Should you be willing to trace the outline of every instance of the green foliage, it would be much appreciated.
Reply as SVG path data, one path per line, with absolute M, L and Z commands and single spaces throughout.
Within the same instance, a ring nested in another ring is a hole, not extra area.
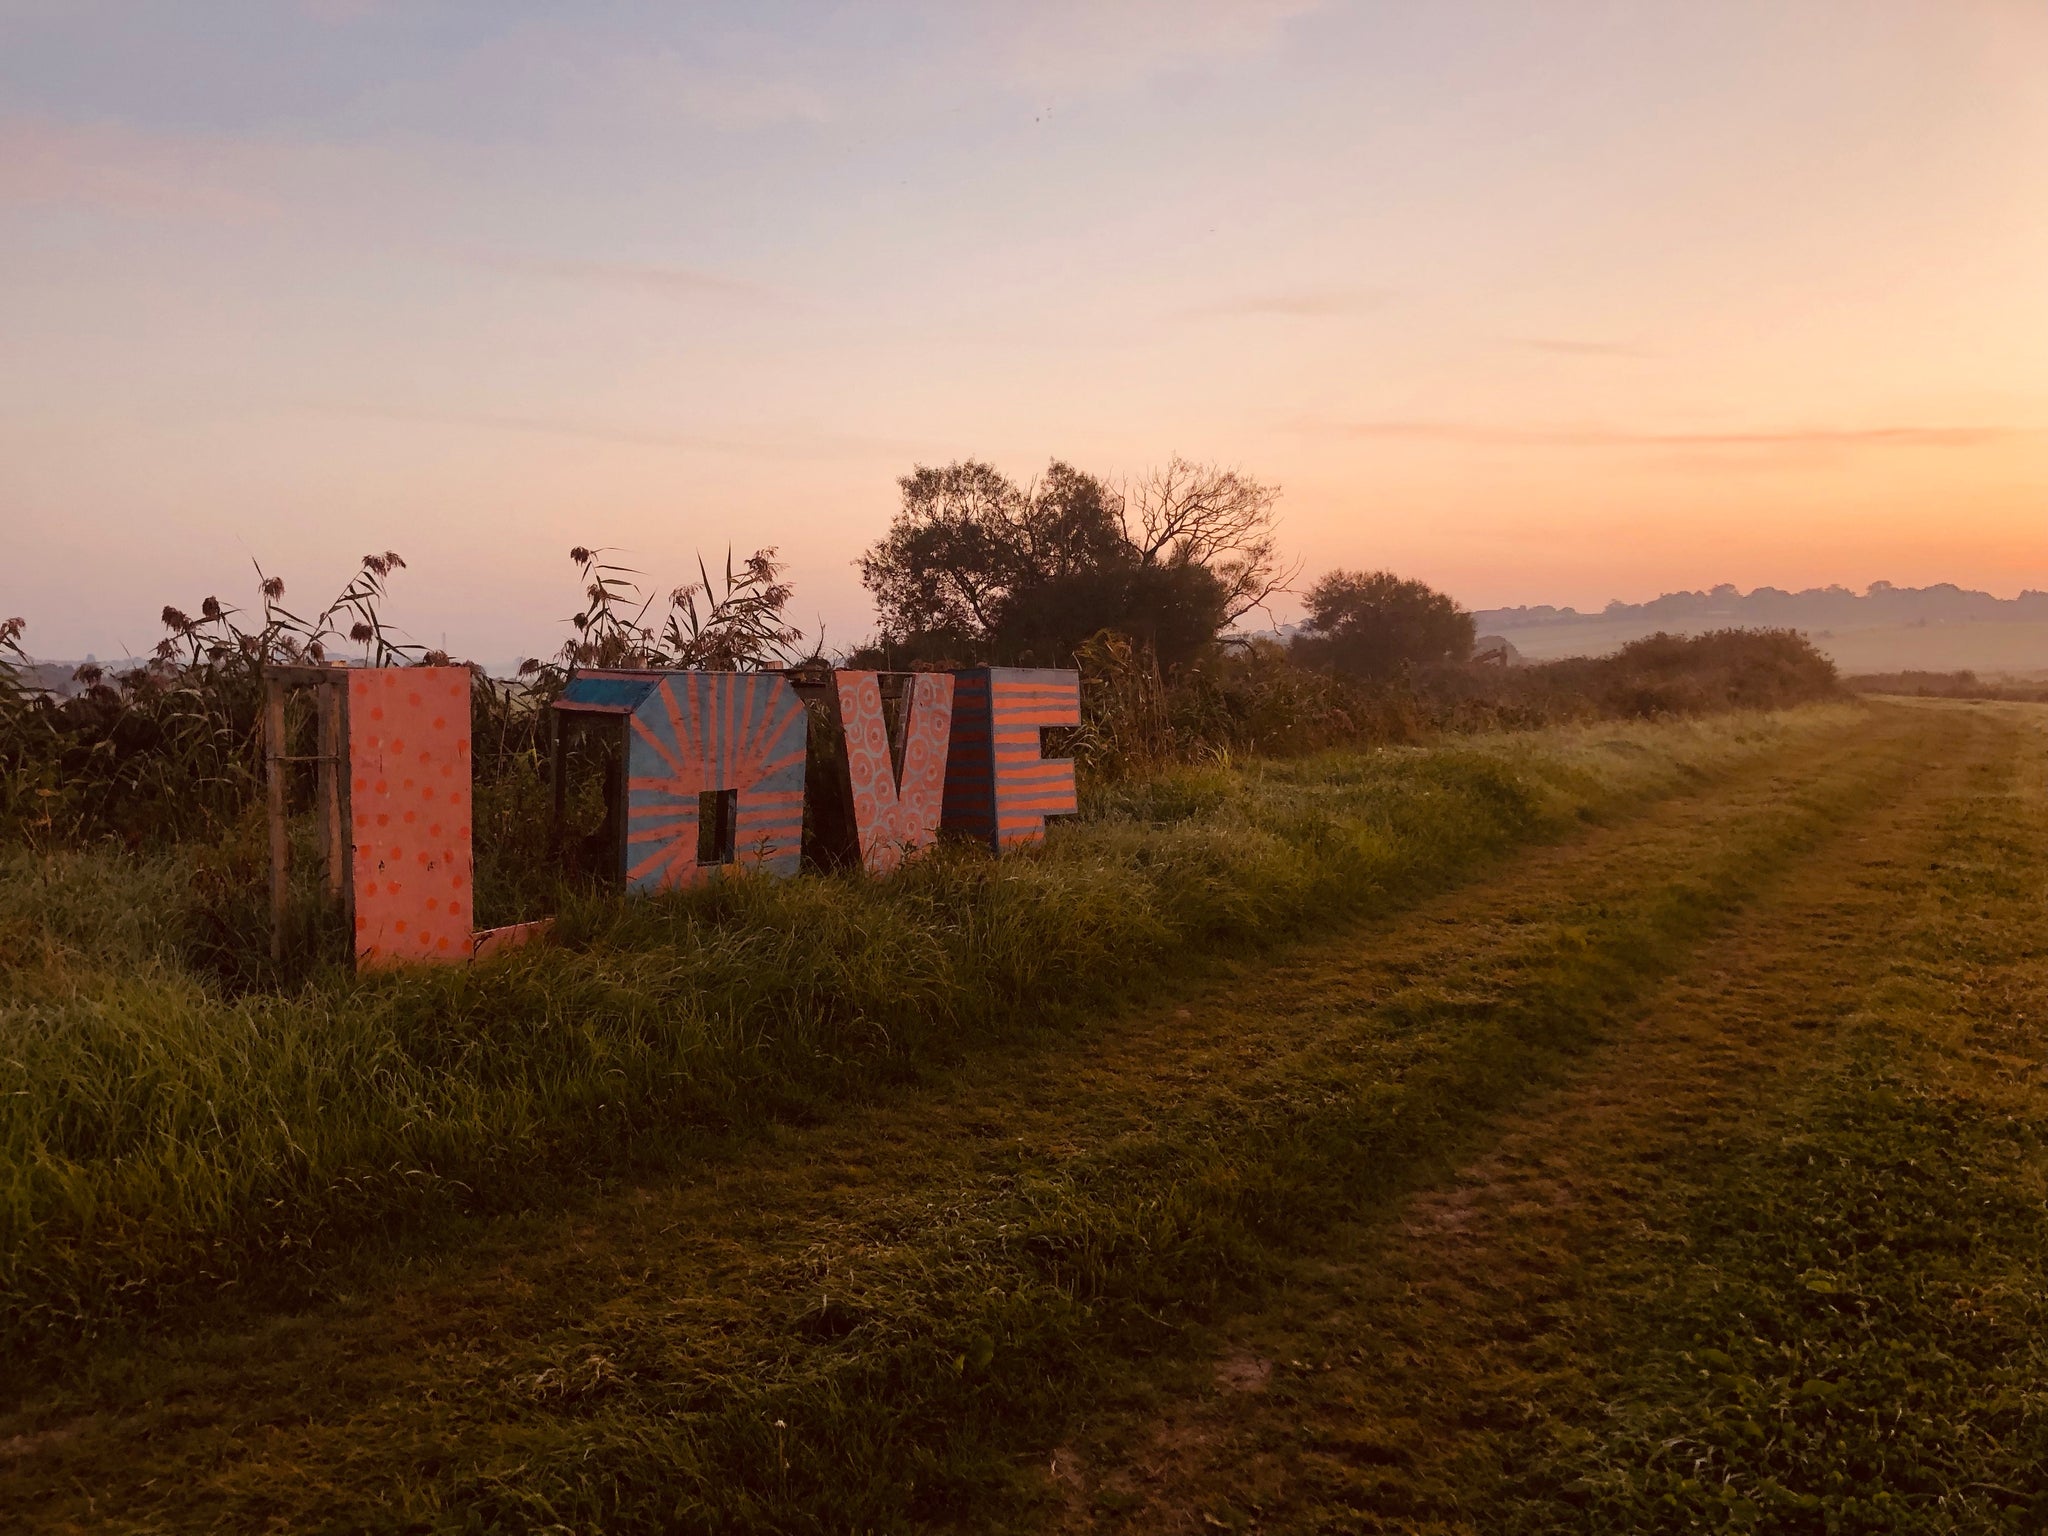
M 1658 633 L 1630 643 L 1610 657 L 1553 662 L 1542 670 L 1555 687 L 1582 691 L 1602 713 L 1635 718 L 1701 714 L 1728 708 L 1769 708 L 1838 694 L 1840 687 L 1834 663 L 1796 631 L 1729 629 L 1688 637 Z
M 1336 570 L 1320 578 L 1306 593 L 1307 617 L 1295 647 L 1304 662 L 1372 679 L 1386 680 L 1414 667 L 1464 661 L 1471 653 L 1475 634 L 1473 617 L 1448 596 L 1417 580 L 1400 578 L 1387 571 L 1364 573 Z
M 2036 702 L 2048 702 L 2048 683 L 2004 680 L 1997 677 L 1983 678 L 1973 671 L 1934 672 L 1922 670 L 1852 675 L 1842 680 L 1844 686 L 1855 693 Z
M 982 648 L 988 658 L 1016 664 L 1070 665 L 1082 644 L 1100 632 L 1132 637 L 1169 669 L 1184 665 L 1207 652 L 1226 623 L 1224 583 L 1200 565 L 1167 566 L 1120 562 L 1106 567 L 1059 576 L 1023 590 L 1005 604 L 999 624 L 988 635 Z
M 1260 641 L 1222 651 L 1168 675 L 1141 648 L 1110 634 L 1094 637 L 1076 652 L 1082 674 L 1084 725 L 1073 749 L 1089 772 L 1110 778 L 1166 762 L 1250 754 L 1285 756 L 1343 745 L 1414 742 L 1446 733 L 1528 728 L 1601 719 L 1697 716 L 1734 708 L 1783 708 L 1838 696 L 1833 665 L 1801 636 L 1783 631 L 1728 631 L 1691 638 L 1653 636 L 1612 655 L 1509 668 L 1478 665 L 1416 666 L 1390 678 L 1374 679 L 1301 662 L 1301 649 Z
M 696 1136 L 770 1115 L 797 1115 L 956 1051 L 962 1041 L 1071 1016 L 1139 985 L 1159 967 L 1437 885 L 1497 849 L 1567 824 L 1580 813 L 1678 783 L 1694 761 L 1753 751 L 1754 726 L 1659 736 L 1620 756 L 1572 735 L 1496 739 L 1458 748 L 1188 770 L 1092 790 L 1089 820 L 1057 831 L 1045 851 L 997 861 L 965 847 L 920 861 L 885 882 L 850 874 L 731 882 L 652 901 L 567 893 L 558 944 L 473 970 L 312 976 L 291 993 L 231 993 L 187 960 L 195 918 L 192 876 L 182 863 L 100 851 L 54 857 L 16 854 L 0 872 L 0 1186 L 0 1295 L 10 1335 L 48 1347 L 137 1308 L 171 1304 L 233 1277 L 289 1274 L 302 1257 L 455 1210 L 491 1208 L 636 1163 L 672 1158 Z
M 327 607 L 309 621 L 283 607 L 284 583 L 257 570 L 260 614 L 248 615 L 210 595 L 194 617 L 171 605 L 161 613 L 166 633 L 147 664 L 111 678 L 91 664 L 76 672 L 83 690 L 65 699 L 20 687 L 18 665 L 0 680 L 0 837 L 40 848 L 110 838 L 135 846 L 193 836 L 219 836 L 261 791 L 260 720 L 264 664 L 320 662 L 332 643 L 361 644 L 367 661 L 399 665 L 409 658 L 446 660 L 394 640 L 378 614 L 389 575 L 405 565 L 396 552 L 365 556 L 357 573 Z M 3 646 L 20 660 L 21 623 L 9 620 Z M 310 720 L 293 719 L 296 731 L 310 730 Z
M 394 551 L 365 557 L 359 571 L 324 610 L 308 621 L 283 608 L 284 583 L 259 572 L 260 623 L 209 596 L 195 618 L 172 606 L 162 612 L 167 633 L 146 665 L 112 677 L 89 665 L 76 674 L 83 691 L 62 699 L 30 686 L 20 620 L 0 622 L 0 841 L 47 849 L 109 839 L 134 849 L 194 840 L 223 845 L 247 843 L 249 815 L 263 793 L 260 722 L 264 665 L 323 661 L 336 644 L 360 645 L 366 665 L 451 664 L 446 654 L 401 642 L 380 615 L 391 575 L 405 564 Z M 572 550 L 584 586 L 584 606 L 568 620 L 574 632 L 555 662 L 527 661 L 516 679 L 495 681 L 473 666 L 472 732 L 480 874 L 479 899 L 489 911 L 541 916 L 552 863 L 544 848 L 550 705 L 575 665 L 734 669 L 776 666 L 793 658 L 803 637 L 784 618 L 792 593 L 770 548 L 725 565 L 721 583 L 700 560 L 700 579 L 672 590 L 660 630 L 646 622 L 653 603 L 603 551 Z M 259 935 L 223 936 L 221 955 L 231 972 L 264 973 Z M 296 752 L 314 750 L 311 701 L 296 696 L 288 702 L 287 731 Z M 602 747 L 584 742 L 573 749 L 572 777 L 587 786 Z M 260 859 L 245 870 L 261 879 Z
M 881 641 L 868 664 L 991 662 L 1063 667 L 1089 637 L 1106 630 L 1136 641 L 1170 670 L 1206 651 L 1227 626 L 1270 592 L 1276 581 L 1270 527 L 1274 491 L 1236 474 L 1176 462 L 1128 495 L 1058 460 L 1029 488 L 1018 487 L 986 462 L 962 461 L 939 468 L 921 466 L 900 481 L 904 501 L 888 534 L 861 556 L 861 572 L 881 615 Z
M 1412 743 L 1436 727 L 1482 726 L 1498 722 L 1470 712 L 1455 720 L 1409 687 L 1370 687 L 1354 679 L 1297 664 L 1283 647 L 1264 641 L 1220 651 L 1167 676 L 1148 652 L 1117 634 L 1094 636 L 1075 653 L 1082 680 L 1083 726 L 1071 748 L 1089 775 L 1112 779 L 1170 762 L 1224 760 L 1245 756 L 1296 756 L 1338 746 Z
M 671 590 L 659 631 L 648 623 L 656 595 L 642 593 L 635 579 L 640 573 L 605 559 L 614 551 L 576 547 L 569 552 L 584 585 L 585 606 L 568 620 L 573 630 L 549 675 L 574 667 L 751 670 L 783 665 L 797 659 L 803 634 L 787 622 L 786 611 L 794 589 L 781 579 L 782 565 L 774 548 L 758 549 L 736 566 L 729 548 L 719 588 L 699 556 L 699 579 Z M 541 672 L 544 664 L 530 660 L 521 669 L 523 676 Z

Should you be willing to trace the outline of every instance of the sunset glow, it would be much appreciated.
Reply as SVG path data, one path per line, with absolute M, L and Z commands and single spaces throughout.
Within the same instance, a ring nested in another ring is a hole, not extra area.
M 1057 456 L 1114 478 L 1182 453 L 1282 483 L 1285 539 L 1308 569 L 1391 566 L 1479 606 L 1640 599 L 1671 587 L 1956 582 L 2004 594 L 2048 584 L 2048 16 L 2035 0 L 1383 5 L 1292 0 L 859 6 L 406 5 L 368 0 L 132 5 L 0 0 L 1 616 L 22 613 L 43 656 L 145 650 L 163 603 L 244 597 L 252 558 L 317 599 L 373 548 L 405 553 L 392 615 L 422 639 L 492 663 L 555 645 L 576 598 L 570 544 L 612 545 L 665 585 L 703 552 L 781 546 L 803 624 L 849 644 L 873 625 L 851 561 L 883 529 L 912 464 L 981 456 L 1023 479 Z

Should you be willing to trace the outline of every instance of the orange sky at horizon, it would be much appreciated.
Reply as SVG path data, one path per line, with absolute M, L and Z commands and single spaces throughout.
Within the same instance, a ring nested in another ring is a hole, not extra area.
M 146 650 L 162 604 L 253 595 L 252 558 L 316 602 L 371 548 L 405 553 L 390 612 L 417 637 L 492 662 L 557 646 L 576 598 L 570 544 L 618 546 L 664 588 L 727 547 L 781 546 L 803 622 L 848 645 L 873 622 L 850 562 L 884 528 L 911 465 L 979 456 L 1023 480 L 1056 456 L 1116 479 L 1178 454 L 1230 463 L 1284 486 L 1284 539 L 1307 569 L 1387 566 L 1482 606 L 1639 601 L 1675 587 L 1955 582 L 2007 595 L 2048 584 L 2048 7 L 2021 0 L 1732 0 L 1722 5 L 1378 5 L 1255 0 L 994 6 L 707 6 L 681 16 L 617 0 L 566 13 L 537 3 L 82 6 L 0 0 L 0 512 L 8 529 L 0 602 L 43 656 Z

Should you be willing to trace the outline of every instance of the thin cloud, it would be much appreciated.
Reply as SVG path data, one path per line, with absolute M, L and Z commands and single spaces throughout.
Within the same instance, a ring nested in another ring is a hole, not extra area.
M 1509 338 L 1509 344 L 1521 349 L 1558 355 L 1596 357 L 1645 358 L 1653 355 L 1645 349 L 1632 345 L 1603 341 L 1568 338 L 1526 337 Z
M 806 62 L 806 49 L 790 47 L 771 34 L 694 22 L 679 9 L 673 24 L 623 31 L 590 25 L 584 15 L 565 9 L 524 19 L 469 53 L 460 66 L 457 101 L 485 100 L 516 104 L 522 113 L 531 114 L 530 102 L 548 103 L 555 122 L 579 122 L 600 130 L 614 130 L 622 120 L 651 125 L 691 122 L 737 132 L 823 124 L 833 116 L 829 61 Z M 410 89 L 410 102 L 421 111 L 445 110 L 448 81 L 417 81 Z
M 1133 82 L 1193 66 L 1228 62 L 1268 52 L 1279 46 L 1290 23 L 1324 8 L 1325 0 L 1123 0 L 1107 5 L 1098 0 L 1033 0 L 1033 4 L 991 8 L 981 39 L 985 56 L 999 61 L 1015 87 L 1034 94 L 1128 89 Z
M 1190 307 L 1180 313 L 1191 318 L 1262 316 L 1317 318 L 1362 313 L 1385 305 L 1390 295 L 1381 290 L 1330 288 L 1305 288 L 1222 300 Z
M 1895 426 L 1868 428 L 1799 428 L 1741 431 L 1639 431 L 1598 427 L 1509 427 L 1426 420 L 1389 420 L 1345 423 L 1304 423 L 1301 430 L 1315 434 L 1364 439 L 1430 441 L 1486 446 L 1693 450 L 1945 448 L 1973 448 L 2037 433 L 2031 430 L 2000 426 Z
M 183 135 L 154 135 L 113 123 L 74 124 L 19 117 L 0 120 L 0 204 L 88 206 L 148 215 L 189 216 L 237 223 L 266 217 L 277 211 L 275 200 L 251 188 L 261 177 L 263 155 L 251 147 L 230 139 Z
M 672 300 L 720 299 L 741 300 L 756 304 L 789 303 L 787 297 L 764 285 L 700 268 L 670 264 L 521 258 L 495 255 L 474 258 L 479 264 L 510 273 L 642 291 Z
M 776 459 L 831 459 L 879 454 L 902 457 L 919 451 L 919 445 L 903 440 L 825 432 L 794 426 L 779 429 L 712 432 L 655 431 L 515 415 L 322 404 L 305 407 L 320 414 L 370 420 L 506 432 L 618 446 L 687 452 L 706 452 Z
M 368 19 L 389 9 L 386 0 L 300 0 L 299 11 L 311 21 L 324 25 L 343 26 Z
M 739 130 L 767 128 L 785 124 L 818 125 L 831 120 L 831 104 L 823 90 L 803 80 L 772 76 L 702 75 L 690 78 L 678 87 L 675 99 L 692 116 L 716 127 Z

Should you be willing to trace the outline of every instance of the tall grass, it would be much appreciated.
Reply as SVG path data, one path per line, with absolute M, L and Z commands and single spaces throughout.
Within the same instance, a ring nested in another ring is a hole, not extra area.
M 32 685 L 21 617 L 0 621 L 0 837 L 42 848 L 110 838 L 132 846 L 215 833 L 249 805 L 260 791 L 262 770 L 259 721 L 266 664 L 323 661 L 330 643 L 361 644 L 365 662 L 386 665 L 447 658 L 395 641 L 378 613 L 390 574 L 405 563 L 394 551 L 364 557 L 357 572 L 323 611 L 305 620 L 284 606 L 285 583 L 258 570 L 258 606 L 248 613 L 208 595 L 194 617 L 171 605 L 160 613 L 165 635 L 142 664 L 116 674 L 89 663 L 72 675 L 80 690 L 63 697 Z M 302 737 L 310 733 L 310 717 L 293 721 Z
M 770 1116 L 802 1116 L 1008 1029 L 1054 1025 L 1217 947 L 1267 941 L 1333 914 L 1396 903 L 1455 878 L 1495 852 L 1762 753 L 1789 734 L 1832 727 L 1839 711 L 1661 727 L 1617 726 L 1480 738 L 1461 745 L 1188 768 L 1093 790 L 1088 818 L 1057 830 L 1043 851 L 1000 860 L 952 847 L 883 881 L 851 873 L 728 882 L 706 891 L 644 901 L 572 894 L 558 945 L 471 970 L 352 975 L 323 970 L 290 993 L 231 993 L 187 957 L 195 908 L 192 872 L 178 858 L 98 851 L 0 857 L 0 1332 L 47 1347 L 237 1278 L 288 1277 L 363 1238 L 457 1210 L 501 1207 L 647 1161 L 659 1162 Z
M 25 620 L 0 619 L 0 840 L 47 848 L 111 840 L 133 847 L 196 839 L 234 841 L 265 787 L 259 722 L 266 666 L 325 661 L 334 647 L 359 645 L 366 665 L 450 664 L 447 654 L 402 641 L 381 615 L 389 578 L 406 563 L 389 551 L 368 556 L 327 608 L 306 619 L 284 607 L 285 583 L 257 569 L 259 605 L 248 613 L 209 595 L 194 617 L 171 605 L 161 611 L 166 634 L 143 663 L 114 673 L 91 663 L 74 670 L 72 691 L 50 691 L 24 649 Z M 534 800 L 548 750 L 549 706 L 576 666 L 749 669 L 803 659 L 800 633 L 782 622 L 792 594 L 772 548 L 724 565 L 722 589 L 700 558 L 700 579 L 672 589 L 660 630 L 646 623 L 659 594 L 642 594 L 628 570 L 581 546 L 570 553 L 583 585 L 584 606 L 567 620 L 574 634 L 554 661 L 527 660 L 513 679 L 493 679 L 473 663 L 471 752 L 486 815 Z M 287 701 L 286 732 L 301 753 L 312 751 L 314 726 L 309 699 Z M 541 862 L 536 858 L 482 872 L 512 876 Z

